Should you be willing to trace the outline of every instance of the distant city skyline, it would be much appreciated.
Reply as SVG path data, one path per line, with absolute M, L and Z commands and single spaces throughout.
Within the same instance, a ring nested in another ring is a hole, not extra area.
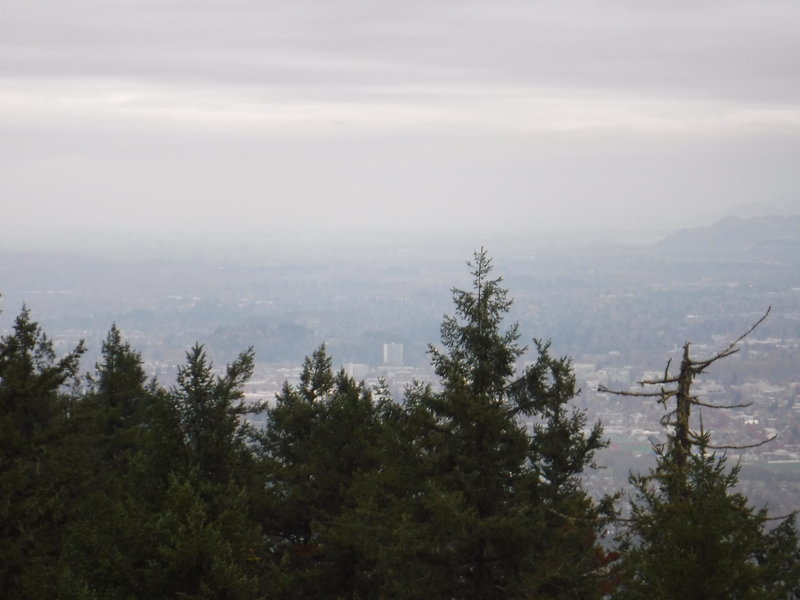
M 4 3 L 0 31 L 0 238 L 62 240 L 101 233 L 166 236 L 272 236 L 278 238 L 361 235 L 367 232 L 598 232 L 637 231 L 655 235 L 691 225 L 707 225 L 726 214 L 797 213 L 800 208 L 800 64 L 800 3 L 746 0 L 687 3 L 459 1 L 421 2 L 299 0 L 289 3 L 215 0 L 105 3 L 99 0 L 49 0 L 33 3 Z

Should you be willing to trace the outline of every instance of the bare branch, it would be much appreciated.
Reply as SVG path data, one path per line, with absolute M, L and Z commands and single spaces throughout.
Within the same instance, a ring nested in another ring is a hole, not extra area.
M 755 448 L 769 443 L 778 437 L 777 433 L 769 438 L 757 443 L 745 445 L 716 445 L 706 444 L 706 447 L 715 450 L 736 449 L 734 450 Z
M 640 386 L 651 385 L 664 385 L 672 383 L 677 383 L 679 379 L 676 377 L 667 378 L 655 380 L 642 380 L 638 382 Z
M 731 348 L 737 345 L 741 341 L 745 338 L 761 324 L 767 317 L 771 311 L 771 305 L 769 305 L 765 313 L 744 333 L 731 343 L 728 347 Z
M 692 361 L 692 367 L 695 374 L 699 373 L 718 360 L 731 355 L 739 351 L 736 346 L 751 333 L 767 318 L 771 311 L 771 304 L 762 316 L 745 332 L 737 338 L 729 343 L 726 347 L 710 358 L 703 361 Z
M 664 391 L 654 392 L 632 392 L 620 390 L 612 390 L 601 384 L 598 386 L 597 391 L 603 393 L 608 393 L 616 395 L 624 396 L 641 397 L 661 397 L 664 395 Z M 672 395 L 670 391 L 670 395 Z
M 729 348 L 718 353 L 709 359 L 702 361 L 691 361 L 690 366 L 693 374 L 700 374 L 712 364 L 721 359 L 732 355 L 739 352 L 739 348 Z
M 716 409 L 725 409 L 742 408 L 746 408 L 752 406 L 753 402 L 740 403 L 738 404 L 722 405 L 706 403 L 702 402 L 695 398 L 692 398 L 694 404 L 698 406 Z
M 767 521 L 772 521 L 783 520 L 787 519 L 791 517 L 795 517 L 798 513 L 798 511 L 792 511 L 792 512 L 779 516 L 769 517 L 765 516 L 760 519 Z

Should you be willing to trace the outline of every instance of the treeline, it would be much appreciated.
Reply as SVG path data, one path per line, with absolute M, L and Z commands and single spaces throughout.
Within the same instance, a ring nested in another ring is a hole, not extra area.
M 242 388 L 253 372 L 253 351 L 245 351 L 221 372 L 214 369 L 202 346 L 192 347 L 169 390 L 147 379 L 140 356 L 113 326 L 102 347 L 102 358 L 90 375 L 79 374 L 82 344 L 62 358 L 25 308 L 16 319 L 12 333 L 0 340 L 0 590 L 4 599 L 91 599 L 422 598 L 445 599 L 540 598 L 544 599 L 647 598 L 797 598 L 800 593 L 800 553 L 792 515 L 771 528 L 765 512 L 752 509 L 733 489 L 737 477 L 705 439 L 677 465 L 670 447 L 661 449 L 657 469 L 633 480 L 637 492 L 629 519 L 619 519 L 617 498 L 592 500 L 580 479 L 605 443 L 600 424 L 592 424 L 570 403 L 577 392 L 569 358 L 551 356 L 548 343 L 536 341 L 537 361 L 520 373 L 514 368 L 524 349 L 516 326 L 502 323 L 511 302 L 484 251 L 472 262 L 473 288 L 454 291 L 455 312 L 441 323 L 441 344 L 429 350 L 442 390 L 419 383 L 398 400 L 334 371 L 323 346 L 306 359 L 299 385 L 286 384 L 272 406 L 244 404 Z M 255 429 L 244 416 L 266 411 L 266 426 Z M 603 535 L 613 524 L 622 529 L 618 540 Z

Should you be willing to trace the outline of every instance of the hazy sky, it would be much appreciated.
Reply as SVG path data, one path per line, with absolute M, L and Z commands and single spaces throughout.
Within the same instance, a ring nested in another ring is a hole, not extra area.
M 0 235 L 7 239 L 31 234 L 59 236 L 91 231 L 223 234 L 268 236 L 335 234 L 369 228 L 399 232 L 415 229 L 538 232 L 570 226 L 601 231 L 631 226 L 646 231 L 693 223 L 704 225 L 724 213 L 800 210 L 800 3 L 796 0 L 559 1 L 341 0 L 0 0 Z

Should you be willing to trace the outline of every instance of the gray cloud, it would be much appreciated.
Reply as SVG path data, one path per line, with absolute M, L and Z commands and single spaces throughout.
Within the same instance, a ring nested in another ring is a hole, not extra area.
M 480 85 L 628 89 L 784 101 L 797 101 L 800 9 L 796 2 L 572 2 L 320 2 L 114 2 L 62 0 L 19 4 L 5 10 L 0 29 L 3 49 L 0 67 L 5 74 L 51 76 L 124 77 L 152 81 L 200 80 L 258 85 L 378 85 L 465 84 Z
M 4 198 L 0 234 L 17 235 L 25 223 L 54 233 L 66 228 L 152 230 L 315 226 L 326 227 L 478 227 L 653 226 L 718 215 L 736 205 L 765 201 L 796 208 L 799 177 L 792 163 L 800 150 L 800 35 L 800 4 L 792 2 L 721 1 L 644 3 L 630 0 L 546 2 L 486 1 L 206 1 L 53 0 L 38 2 L 3 2 L 0 29 L 0 194 Z

